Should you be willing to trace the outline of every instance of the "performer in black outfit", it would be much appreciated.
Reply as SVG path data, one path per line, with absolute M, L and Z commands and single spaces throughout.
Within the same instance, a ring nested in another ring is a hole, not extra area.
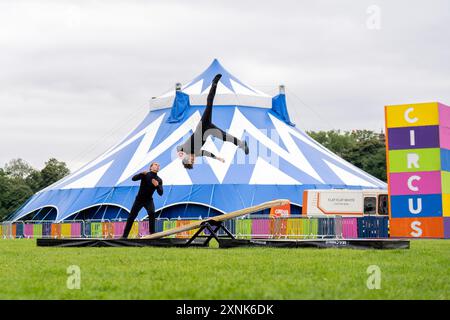
M 143 207 L 146 209 L 149 219 L 149 233 L 151 234 L 155 233 L 155 209 L 153 199 L 153 194 L 155 189 L 160 196 L 163 194 L 163 188 L 162 179 L 157 174 L 160 168 L 159 163 L 152 163 L 150 167 L 150 172 L 144 171 L 132 177 L 133 182 L 140 180 L 140 187 L 129 215 L 123 234 L 123 238 L 127 238 L 132 227 L 133 223 L 139 212 Z
M 207 98 L 207 105 L 201 119 L 194 132 L 186 142 L 177 147 L 179 157 L 182 158 L 182 162 L 185 168 L 192 169 L 195 162 L 195 156 L 205 156 L 225 162 L 223 158 L 218 157 L 207 151 L 201 149 L 209 136 L 213 136 L 220 139 L 225 142 L 226 141 L 231 142 L 245 151 L 245 155 L 249 153 L 247 143 L 242 141 L 219 128 L 212 123 L 212 110 L 213 102 L 216 91 L 217 85 L 222 75 L 221 74 L 217 74 L 212 82 L 210 91 Z

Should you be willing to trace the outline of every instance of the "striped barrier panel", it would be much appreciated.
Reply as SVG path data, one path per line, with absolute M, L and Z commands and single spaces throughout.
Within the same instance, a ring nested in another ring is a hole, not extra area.
M 138 222 L 136 221 L 134 221 L 128 237 L 129 238 L 137 238 L 139 237 Z
M 235 234 L 236 230 L 236 225 L 235 220 L 227 220 L 229 221 L 225 221 L 224 226 L 233 234 Z
M 24 236 L 24 226 L 23 222 L 17 222 L 16 225 L 16 238 L 23 238 Z
M 230 233 L 235 234 L 236 232 L 236 225 L 235 221 L 237 221 L 233 219 L 231 220 L 223 221 L 222 224 Z M 225 236 L 226 234 L 221 228 L 218 233 L 219 236 Z M 209 234 L 206 229 L 204 232 L 205 234 Z
M 14 238 L 12 239 L 16 238 L 16 231 L 17 229 L 16 224 L 12 224 L 11 227 L 11 238 Z
M 287 218 L 283 220 L 287 221 L 286 222 L 286 228 L 285 237 L 289 239 L 301 239 L 305 237 L 304 230 L 304 224 L 303 220 L 305 220 L 305 218 Z
M 1 228 L 2 233 L 1 234 L 2 238 L 7 239 L 11 237 L 11 230 L 12 228 L 10 223 L 3 223 L 2 226 L 2 230 Z
M 33 224 L 33 237 L 36 238 L 41 238 L 43 235 L 43 224 L 39 223 L 35 223 L 37 224 Z
M 24 225 L 24 238 L 33 238 L 34 236 L 34 224 L 32 223 L 27 223 L 25 224 Z
M 43 235 L 43 224 L 39 223 L 35 223 L 37 224 L 33 224 L 33 234 L 34 238 L 41 238 Z
M 336 238 L 343 238 L 343 221 L 342 216 L 336 216 L 334 219 L 334 233 Z
M 374 232 L 375 237 L 380 238 L 388 238 L 389 236 L 389 219 L 388 217 L 385 217 L 378 219 L 377 223 L 375 227 L 375 234 Z
M 70 234 L 72 238 L 78 238 L 82 237 L 82 222 L 73 222 L 75 223 L 71 223 L 71 225 Z
M 270 227 L 270 235 L 274 238 L 286 238 L 287 234 L 287 219 L 285 218 L 279 218 L 275 219 L 271 218 L 269 223 Z
M 91 222 L 91 225 L 90 232 L 91 230 L 90 237 L 95 238 L 101 238 L 103 237 L 102 230 L 102 222 Z
M 11 223 L 5 226 L 7 227 L 6 230 L 7 238 L 11 238 L 11 239 L 15 238 L 15 234 L 14 225 Z
M 299 239 L 303 238 L 304 234 L 303 233 L 303 226 L 302 219 L 290 218 L 292 219 L 287 219 L 287 229 L 286 234 L 289 239 Z
M 50 238 L 51 237 L 52 223 L 46 222 L 42 224 L 42 237 L 46 238 Z
M 3 223 L 2 226 L 2 238 L 6 239 L 10 238 L 10 224 L 6 223 Z
M 302 239 L 315 238 L 314 225 L 312 225 L 314 221 L 315 220 L 311 220 L 311 218 L 303 218 L 305 219 L 300 219 L 301 229 Z
M 235 222 L 235 233 L 237 237 L 245 239 L 250 239 L 252 234 L 252 223 L 251 219 L 237 219 Z
M 61 224 L 55 223 L 54 224 L 50 224 L 51 232 L 51 237 L 54 238 L 61 238 Z
M 318 218 L 309 218 L 307 219 L 302 219 L 303 227 L 303 233 L 305 234 L 305 238 L 312 239 L 313 239 L 317 238 L 318 232 Z
M 298 218 L 290 218 L 282 219 L 286 221 L 286 229 L 287 229 L 285 234 L 281 233 L 275 233 L 279 231 L 274 229 L 274 236 L 279 237 L 286 237 L 292 239 L 308 239 L 322 237 L 335 237 L 335 228 L 336 224 L 332 220 L 332 218 L 314 218 L 300 217 Z
M 191 230 L 183 232 L 176 234 L 176 238 L 189 238 L 193 236 L 198 230 L 199 229 L 193 229 L 195 230 Z M 176 228 L 188 225 L 196 221 L 194 220 L 176 220 L 175 222 L 175 226 Z
M 358 218 L 358 238 L 388 238 L 388 217 L 360 217 L 362 218 Z
M 118 238 L 122 237 L 123 233 L 126 223 L 127 222 L 114 222 L 113 225 L 113 234 L 114 238 Z
M 342 234 L 343 238 L 348 239 L 354 239 L 358 238 L 358 227 L 357 218 L 353 218 L 343 217 L 342 220 Z
M 105 238 L 113 238 L 114 234 L 114 230 L 113 223 L 108 221 L 106 222 L 101 222 L 102 228 L 102 237 Z
M 176 221 L 172 220 L 167 220 L 169 221 L 164 221 L 163 224 L 163 231 L 169 230 L 175 228 L 176 224 Z M 168 236 L 168 238 L 175 238 L 175 235 L 170 235 L 172 236 Z
M 60 237 L 63 238 L 71 238 L 71 223 L 61 223 L 60 226 L 61 234 L 60 232 Z
M 256 219 L 252 219 L 252 224 L 251 228 L 252 232 L 252 236 L 255 238 L 262 238 L 260 239 L 268 238 L 270 233 L 270 219 L 262 219 L 258 218 Z
M 149 221 L 147 220 L 143 221 L 139 221 L 139 227 L 138 225 L 139 235 L 141 237 L 149 234 Z
M 14 237 L 17 238 L 22 238 L 23 236 L 23 225 L 19 223 L 15 222 L 17 223 L 12 224 L 14 225 Z
M 326 217 L 328 218 L 318 218 L 318 237 L 325 238 L 334 238 L 335 236 L 335 220 L 334 218 L 330 218 Z
M 163 222 L 166 220 L 160 219 L 156 219 L 155 224 L 155 232 L 162 232 L 163 230 Z
M 368 219 L 363 220 L 363 218 L 357 218 L 358 227 L 357 228 L 358 233 L 357 237 L 360 238 L 370 238 L 370 225 L 367 220 Z
M 83 226 L 83 237 L 85 238 L 89 238 L 91 234 L 91 222 L 87 221 L 86 220 Z

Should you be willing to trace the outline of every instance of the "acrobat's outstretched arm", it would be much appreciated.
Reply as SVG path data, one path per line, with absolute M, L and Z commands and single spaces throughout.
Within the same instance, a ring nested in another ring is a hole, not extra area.
M 211 157 L 212 158 L 218 160 L 222 162 L 224 162 L 224 159 L 220 157 L 218 157 L 212 153 L 204 150 L 201 150 L 201 156 Z

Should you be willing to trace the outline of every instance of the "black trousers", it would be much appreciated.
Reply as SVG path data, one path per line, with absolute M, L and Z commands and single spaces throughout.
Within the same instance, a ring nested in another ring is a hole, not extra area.
M 243 142 L 237 138 L 229 134 L 212 123 L 212 116 L 213 102 L 216 92 L 217 84 L 213 83 L 210 89 L 207 99 L 207 105 L 201 118 L 202 132 L 203 136 L 203 140 L 206 141 L 206 138 L 211 135 L 225 142 L 225 141 L 230 142 L 234 144 L 239 147 L 243 145 Z
M 138 199 L 136 199 L 133 205 L 131 210 L 124 230 L 123 237 L 127 238 L 132 227 L 133 223 L 137 216 L 139 212 L 142 208 L 145 208 L 148 214 L 149 220 L 149 233 L 151 234 L 155 233 L 155 209 L 153 199 L 148 200 L 147 198 L 145 201 Z

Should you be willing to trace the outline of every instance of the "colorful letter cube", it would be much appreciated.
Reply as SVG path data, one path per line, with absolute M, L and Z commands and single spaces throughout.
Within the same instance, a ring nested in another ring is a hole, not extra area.
M 390 203 L 389 211 L 391 220 L 390 233 L 392 237 L 417 237 L 450 238 L 450 185 L 450 107 L 437 102 L 426 103 L 385 106 L 386 128 L 387 165 Z

